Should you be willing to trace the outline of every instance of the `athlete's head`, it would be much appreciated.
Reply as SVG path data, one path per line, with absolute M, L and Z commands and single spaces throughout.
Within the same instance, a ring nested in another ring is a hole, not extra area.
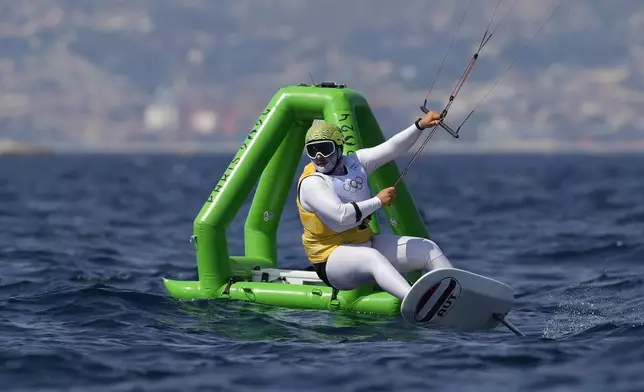
M 305 140 L 305 148 L 308 156 L 318 172 L 329 173 L 335 169 L 342 156 L 343 142 L 342 133 L 338 126 L 319 121 L 313 124 L 306 133 Z

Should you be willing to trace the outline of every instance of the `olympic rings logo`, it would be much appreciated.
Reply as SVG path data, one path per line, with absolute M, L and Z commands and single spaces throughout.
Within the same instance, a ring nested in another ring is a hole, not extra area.
M 358 176 L 353 179 L 345 180 L 343 187 L 344 190 L 350 192 L 355 192 L 363 189 L 363 178 L 359 176 Z

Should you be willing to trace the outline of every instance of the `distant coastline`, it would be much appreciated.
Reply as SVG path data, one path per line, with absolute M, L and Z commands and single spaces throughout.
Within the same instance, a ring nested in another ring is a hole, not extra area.
M 50 148 L 46 147 L 33 143 L 20 142 L 7 140 L 0 140 L 0 156 L 13 155 L 37 155 L 50 154 L 53 152 Z
M 227 141 L 225 142 L 184 142 L 167 144 L 134 142 L 125 144 L 93 146 L 83 146 L 64 144 L 52 144 L 40 145 L 28 143 L 6 142 L 0 142 L 0 155 L 82 154 L 165 154 L 188 155 L 232 155 L 236 153 L 240 145 L 238 141 Z M 423 155 L 454 154 L 520 154 L 524 153 L 535 154 L 635 154 L 644 153 L 644 142 L 634 143 L 616 143 L 590 144 L 584 145 L 577 143 L 522 141 L 495 145 L 487 143 L 476 143 L 459 141 L 437 142 L 427 144 L 421 153 Z M 410 150 L 410 154 L 414 154 L 419 144 Z

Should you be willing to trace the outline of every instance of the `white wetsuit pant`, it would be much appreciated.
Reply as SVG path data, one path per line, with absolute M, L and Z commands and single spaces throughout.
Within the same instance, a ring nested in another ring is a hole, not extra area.
M 389 234 L 379 234 L 366 243 L 354 245 L 341 245 L 332 252 L 327 260 L 326 269 L 327 279 L 332 286 L 340 290 L 347 290 L 354 289 L 364 284 L 376 283 L 385 291 L 397 297 L 402 300 L 409 291 L 411 287 L 402 274 L 412 271 L 421 270 L 425 273 L 438 268 L 452 268 L 451 264 L 437 244 L 430 240 L 418 237 L 400 236 Z

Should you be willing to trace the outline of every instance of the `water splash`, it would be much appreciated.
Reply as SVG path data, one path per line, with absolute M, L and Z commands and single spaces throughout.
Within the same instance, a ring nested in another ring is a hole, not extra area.
M 553 313 L 551 318 L 546 324 L 542 333 L 543 337 L 553 339 L 576 334 L 604 325 L 641 324 L 642 320 L 641 314 L 644 309 L 644 299 L 631 296 L 633 288 L 642 284 L 642 275 L 624 274 L 610 274 L 605 270 L 600 276 L 589 281 L 579 283 L 573 287 L 565 289 L 560 300 Z

